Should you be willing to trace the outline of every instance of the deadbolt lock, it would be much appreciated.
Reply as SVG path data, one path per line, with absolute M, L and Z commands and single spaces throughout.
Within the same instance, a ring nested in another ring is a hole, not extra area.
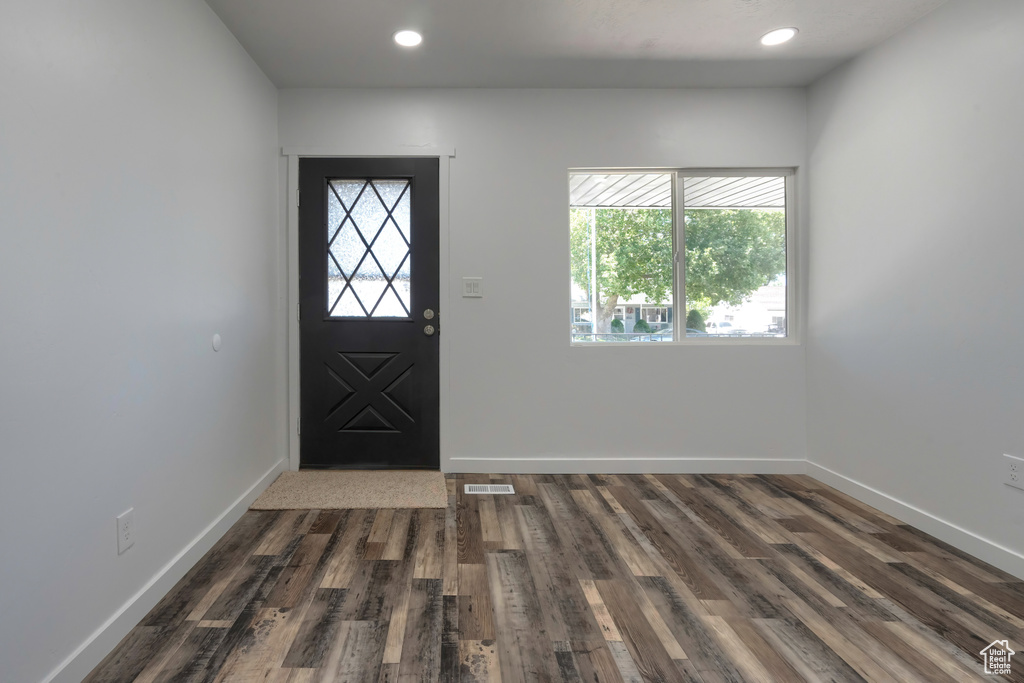
M 434 318 L 435 314 L 433 310 L 431 309 L 426 309 L 423 314 L 423 315 L 426 320 L 430 320 Z

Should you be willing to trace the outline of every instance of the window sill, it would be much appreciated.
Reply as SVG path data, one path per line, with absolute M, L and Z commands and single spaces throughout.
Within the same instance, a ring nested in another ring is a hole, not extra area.
M 654 347 L 670 346 L 675 347 L 696 347 L 761 346 L 799 346 L 801 341 L 791 336 L 784 338 L 761 338 L 753 337 L 721 338 L 692 338 L 677 341 L 611 342 L 570 342 L 570 346 L 580 348 Z

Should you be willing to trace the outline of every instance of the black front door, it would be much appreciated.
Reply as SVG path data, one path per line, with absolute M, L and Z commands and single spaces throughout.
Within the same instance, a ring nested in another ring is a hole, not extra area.
M 300 288 L 300 459 L 302 468 L 439 468 L 439 356 L 438 333 L 439 269 L 439 160 L 422 158 L 317 159 L 300 159 L 299 260 Z

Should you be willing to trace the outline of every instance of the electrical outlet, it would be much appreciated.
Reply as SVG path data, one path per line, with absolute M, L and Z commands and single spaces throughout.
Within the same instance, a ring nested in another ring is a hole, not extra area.
M 130 508 L 116 518 L 117 526 L 117 537 L 118 555 L 122 554 L 134 545 L 135 535 L 134 508 Z
M 1003 483 L 1009 486 L 1024 490 L 1024 459 L 1009 455 L 1004 454 Z

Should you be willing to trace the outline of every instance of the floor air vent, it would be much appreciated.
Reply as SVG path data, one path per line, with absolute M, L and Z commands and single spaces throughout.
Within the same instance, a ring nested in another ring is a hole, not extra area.
M 512 485 L 502 484 L 504 485 L 488 484 L 465 484 L 465 494 L 515 494 L 514 489 Z

